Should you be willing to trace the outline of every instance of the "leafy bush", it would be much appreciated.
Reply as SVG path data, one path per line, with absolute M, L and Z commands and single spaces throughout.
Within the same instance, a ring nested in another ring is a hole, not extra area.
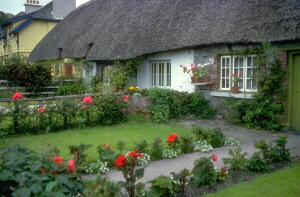
M 62 95 L 67 95 L 84 94 L 86 89 L 86 88 L 83 84 L 82 80 L 74 82 L 66 82 L 62 83 L 58 89 L 57 88 L 56 95 L 64 96 Z
M 168 122 L 169 119 L 174 118 L 180 118 L 184 117 L 186 118 L 190 117 L 205 118 L 203 119 L 213 118 L 215 115 L 215 110 L 210 106 L 208 101 L 203 97 L 202 92 L 197 90 L 193 93 L 174 91 L 176 90 L 161 89 L 157 88 L 153 88 L 148 90 L 148 94 L 149 98 L 152 102 L 148 107 L 151 114 L 153 120 L 158 123 L 164 122 Z
M 193 150 L 193 138 L 191 136 L 187 135 L 183 136 L 182 136 L 178 139 L 180 139 L 180 147 L 181 153 L 186 154 L 193 152 L 194 148 Z
M 45 86 L 47 86 L 51 84 L 51 76 L 50 67 L 47 66 L 40 63 L 35 63 L 33 64 L 27 63 L 25 57 L 13 56 L 9 58 L 7 58 L 4 62 L 5 64 L 2 65 L 3 62 L 1 61 L 0 66 L 0 75 L 1 79 L 9 80 L 8 81 L 8 85 L 11 87 L 16 86 L 20 86 L 25 88 L 25 91 L 30 92 L 36 94 L 37 92 L 41 92 L 44 90 Z
M 158 160 L 162 159 L 163 155 L 162 151 L 163 146 L 161 138 L 157 137 L 154 140 L 154 141 L 151 145 L 150 155 L 152 160 Z
M 151 196 L 163 197 L 166 196 L 172 196 L 174 192 L 173 189 L 172 179 L 170 177 L 164 176 L 163 177 L 162 175 L 148 182 L 152 183 L 151 184 L 150 190 Z
M 232 150 L 231 148 L 229 151 L 229 155 L 233 157 L 231 158 L 224 158 L 222 159 L 224 163 L 225 164 L 229 164 L 231 165 L 231 169 L 238 172 L 247 168 L 248 162 L 248 158 L 247 160 L 246 155 L 249 153 L 245 153 L 241 154 L 242 149 L 240 148 L 242 147 L 238 147 Z
M 194 162 L 194 167 L 191 173 L 192 174 L 191 181 L 192 184 L 198 187 L 207 186 L 212 186 L 216 183 L 217 177 L 215 171 L 213 167 L 213 163 L 211 161 L 211 157 L 207 158 L 208 157 L 202 157 Z
M 0 182 L 1 186 L 0 193 L 4 196 L 21 196 L 25 197 L 34 196 L 64 196 L 68 195 L 73 196 L 83 191 L 84 187 L 79 173 L 73 172 L 68 172 L 69 167 L 67 163 L 61 160 L 55 162 L 49 153 L 44 153 L 39 156 L 35 151 L 31 150 L 24 146 L 16 145 L 9 147 L 2 147 L 0 157 Z
M 99 196 L 107 197 L 105 196 L 114 197 L 121 197 L 121 185 L 113 182 L 109 181 L 107 177 L 102 178 L 99 174 L 96 179 L 96 180 L 86 182 L 86 187 L 84 191 L 84 195 L 86 196 L 93 197 L 101 197 Z
M 224 146 L 225 140 L 226 140 L 226 136 L 221 132 L 220 128 L 215 128 L 213 131 L 213 136 L 212 134 L 210 143 L 211 144 L 213 148 L 221 147 Z

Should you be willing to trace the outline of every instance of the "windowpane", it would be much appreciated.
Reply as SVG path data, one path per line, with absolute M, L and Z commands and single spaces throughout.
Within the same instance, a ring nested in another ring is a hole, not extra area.
M 160 87 L 171 86 L 171 63 L 168 61 L 158 61 L 156 62 L 150 62 L 151 75 L 150 79 L 151 81 L 150 83 L 152 87 Z

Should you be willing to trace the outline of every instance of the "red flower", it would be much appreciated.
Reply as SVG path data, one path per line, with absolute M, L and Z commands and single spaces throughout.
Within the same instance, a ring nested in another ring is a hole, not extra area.
M 40 113 L 44 113 L 45 109 L 44 107 L 40 107 L 39 110 Z
M 43 173 L 47 172 L 46 171 L 46 170 L 42 168 L 38 169 Z
M 92 103 L 93 101 L 91 96 L 87 96 L 83 98 L 83 102 L 86 103 Z
M 182 63 L 180 66 L 181 67 L 183 67 Z
M 212 153 L 212 157 L 213 161 L 217 161 L 217 157 L 218 159 L 217 155 L 213 154 Z
M 242 76 L 244 74 L 240 73 L 239 72 L 239 76 Z
M 224 167 L 220 169 L 222 170 L 221 171 L 224 173 L 228 170 Z
M 125 155 L 122 155 L 118 157 L 115 161 L 115 163 L 117 167 L 121 167 L 125 165 L 127 160 L 126 159 Z
M 237 76 L 235 75 L 237 74 L 232 74 L 233 77 Z
M 136 151 L 133 151 L 128 154 L 128 155 L 133 157 L 137 157 L 135 158 L 140 157 L 141 159 L 142 155 L 142 154 Z
M 129 97 L 129 95 L 124 95 L 123 97 L 123 101 L 126 102 L 128 101 Z
M 53 156 L 52 159 L 59 167 L 63 162 L 63 159 L 61 157 L 57 156 Z
M 190 64 L 190 67 L 194 67 L 194 65 L 192 64 Z
M 115 91 L 115 88 L 111 88 L 111 91 Z
M 12 97 L 12 101 L 13 99 L 15 102 L 15 100 L 23 98 L 23 94 L 19 92 L 15 93 Z
M 82 108 L 82 109 L 86 109 L 87 107 L 87 105 L 83 105 Z
M 74 172 L 75 170 L 76 164 L 75 166 L 74 160 L 68 160 L 67 172 Z
M 173 143 L 175 143 L 173 142 L 177 139 L 178 135 L 174 133 L 174 134 L 169 135 L 167 139 L 168 142 Z
M 109 146 L 108 143 L 104 143 L 103 146 L 108 147 Z

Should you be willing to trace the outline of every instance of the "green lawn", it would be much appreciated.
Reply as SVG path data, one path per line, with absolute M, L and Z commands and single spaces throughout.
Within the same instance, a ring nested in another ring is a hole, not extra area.
M 292 167 L 283 170 L 260 176 L 252 181 L 238 184 L 238 185 L 218 192 L 214 194 L 205 195 L 205 197 L 264 197 L 300 197 L 300 166 L 299 164 Z
M 167 146 L 166 140 L 167 136 L 173 133 L 176 133 L 180 136 L 188 134 L 192 136 L 191 128 L 175 124 L 156 124 L 146 120 L 140 121 L 132 121 L 119 125 L 104 127 L 96 127 L 80 129 L 73 129 L 62 131 L 55 133 L 47 133 L 40 135 L 27 135 L 19 137 L 0 139 L 0 146 L 8 146 L 16 142 L 26 146 L 32 149 L 39 150 L 46 149 L 49 143 L 53 147 L 57 147 L 61 152 L 61 156 L 65 159 L 71 159 L 73 156 L 69 154 L 69 145 L 79 145 L 80 143 L 87 144 L 93 144 L 93 146 L 85 151 L 88 155 L 87 161 L 94 161 L 98 159 L 97 146 L 107 143 L 117 151 L 116 146 L 119 140 L 125 142 L 125 149 L 131 149 L 134 145 L 134 143 L 138 143 L 145 139 L 149 145 L 154 141 L 155 137 L 160 137 L 164 143 L 164 146 Z

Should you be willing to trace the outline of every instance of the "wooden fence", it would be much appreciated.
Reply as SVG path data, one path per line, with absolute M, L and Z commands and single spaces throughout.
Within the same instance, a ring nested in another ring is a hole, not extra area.
M 63 85 L 64 82 L 75 82 L 80 80 L 78 79 L 55 79 L 51 81 L 54 83 L 59 83 L 60 85 L 58 86 L 45 86 L 46 89 L 54 89 L 52 90 L 60 88 L 61 85 Z M 4 83 L 7 85 L 5 86 L 0 85 L 0 90 L 23 90 L 26 88 L 24 87 L 9 87 L 8 82 L 7 80 L 0 80 L 0 84 L 3 83 Z M 55 94 L 55 91 L 48 91 L 46 92 L 38 92 L 38 94 L 44 94 L 48 95 Z M 30 94 L 30 92 L 22 92 L 22 94 L 27 95 L 25 94 Z

